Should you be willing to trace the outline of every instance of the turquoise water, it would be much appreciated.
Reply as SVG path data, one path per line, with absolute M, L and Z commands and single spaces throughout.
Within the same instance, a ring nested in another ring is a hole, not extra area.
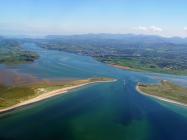
M 25 48 L 36 51 L 42 56 L 35 63 L 31 64 L 14 67 L 13 71 L 31 74 L 42 79 L 69 79 L 67 78 L 78 79 L 92 77 L 98 77 L 103 76 L 117 78 L 118 82 L 110 83 L 94 84 L 74 90 L 67 94 L 54 97 L 42 102 L 34 104 L 11 113 L 0 116 L 0 139 L 5 140 L 39 140 L 43 139 L 48 140 L 54 139 L 71 140 L 187 140 L 187 108 L 182 107 L 158 101 L 140 94 L 135 89 L 137 82 L 143 82 L 152 83 L 157 82 L 161 79 L 169 79 L 181 85 L 187 85 L 187 77 L 174 76 L 159 74 L 141 73 L 119 70 L 96 61 L 90 57 L 77 55 L 63 52 L 44 50 L 32 44 L 25 44 Z M 124 79 L 126 84 L 124 86 Z

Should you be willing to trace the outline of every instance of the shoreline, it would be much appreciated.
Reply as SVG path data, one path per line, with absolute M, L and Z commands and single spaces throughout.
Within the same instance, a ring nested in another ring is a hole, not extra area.
M 153 95 L 151 95 L 140 90 L 138 85 L 136 85 L 136 92 L 137 90 L 140 94 L 154 98 L 158 100 L 164 101 L 170 103 L 183 106 L 186 107 L 187 107 L 187 104 L 176 101 L 169 99 L 168 99 L 161 97 Z
M 118 68 L 124 70 L 133 70 L 131 68 L 127 66 L 123 66 L 115 64 L 108 64 L 116 68 Z
M 186 74 L 184 73 L 177 73 L 163 72 L 154 71 L 148 70 L 139 69 L 133 68 L 127 66 L 123 66 L 116 64 L 104 63 L 111 66 L 115 68 L 121 69 L 122 70 L 126 70 L 136 72 L 143 72 L 153 74 L 164 74 L 178 76 L 186 76 Z
M 118 80 L 114 79 L 113 80 L 103 81 L 97 81 L 89 82 L 85 83 L 72 86 L 63 88 L 61 89 L 59 89 L 52 91 L 47 92 L 37 96 L 31 99 L 27 100 L 24 101 L 9 107 L 2 109 L 0 109 L 0 114 L 6 113 L 12 111 L 13 111 L 19 108 L 39 102 L 55 96 L 63 94 L 69 92 L 70 90 L 77 89 L 77 88 L 92 84 L 97 83 L 101 83 L 114 82 Z

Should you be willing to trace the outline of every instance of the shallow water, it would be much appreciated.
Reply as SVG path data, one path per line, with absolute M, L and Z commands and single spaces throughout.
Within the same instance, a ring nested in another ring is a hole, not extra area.
M 117 139 L 118 140 L 167 140 L 187 140 L 187 108 L 158 101 L 140 94 L 135 89 L 137 82 L 153 83 L 157 82 L 161 79 L 169 79 L 177 82 L 183 85 L 187 85 L 187 77 L 158 74 L 141 73 L 119 70 L 96 61 L 92 57 L 83 56 L 62 52 L 45 50 L 38 47 L 33 44 L 25 44 L 25 47 L 38 52 L 42 56 L 35 63 L 31 64 L 14 67 L 13 71 L 21 73 L 31 74 L 42 79 L 65 79 L 69 78 L 78 79 L 92 77 L 98 77 L 103 76 L 117 78 L 119 81 L 112 83 L 107 83 L 95 84 L 80 88 L 67 94 L 58 96 L 27 107 L 11 113 L 0 116 L 0 139 L 27 140 L 55 139 L 72 140 L 96 140 L 111 140 Z

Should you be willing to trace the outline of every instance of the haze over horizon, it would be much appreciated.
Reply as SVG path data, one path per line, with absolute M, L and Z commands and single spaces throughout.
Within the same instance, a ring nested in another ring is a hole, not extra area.
M 112 0 L 96 0 L 92 1 L 76 0 L 77 1 L 69 0 L 68 1 L 62 0 L 2 0 L 0 7 L 0 31 L 1 35 L 8 35 L 13 36 L 18 35 L 39 36 L 52 35 L 50 34 L 59 35 L 86 34 L 89 33 L 101 33 L 124 34 L 132 33 L 133 34 L 139 34 L 167 36 L 174 36 L 187 37 L 187 8 L 186 10 L 187 1 L 183 0 L 172 0 L 174 1 L 166 0 L 156 0 L 158 1 L 150 0 L 120 0 L 116 1 Z

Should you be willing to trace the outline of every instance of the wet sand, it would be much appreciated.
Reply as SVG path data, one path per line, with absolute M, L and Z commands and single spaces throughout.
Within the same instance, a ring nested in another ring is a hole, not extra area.
M 113 67 L 125 70 L 130 70 L 130 67 L 117 65 L 113 64 L 110 65 L 113 66 Z

